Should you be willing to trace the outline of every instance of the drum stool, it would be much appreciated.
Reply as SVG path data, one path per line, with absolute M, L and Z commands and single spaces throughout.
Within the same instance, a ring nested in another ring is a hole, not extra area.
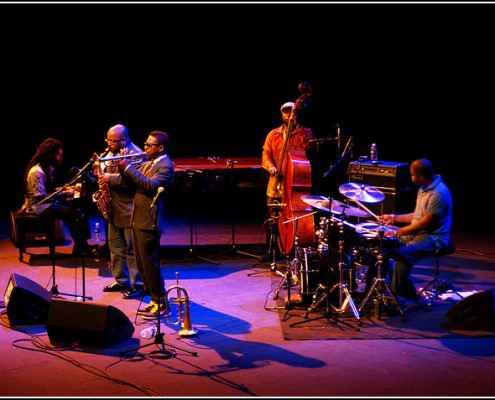
M 418 296 L 424 296 L 427 301 L 427 307 L 428 311 L 431 310 L 432 304 L 432 299 L 438 297 L 441 293 L 445 293 L 446 291 L 451 290 L 455 291 L 454 286 L 440 277 L 439 267 L 440 263 L 440 257 L 450 255 L 455 252 L 455 244 L 450 241 L 445 247 L 440 246 L 437 242 L 433 255 L 435 259 L 435 269 L 434 278 L 424 287 L 419 290 Z

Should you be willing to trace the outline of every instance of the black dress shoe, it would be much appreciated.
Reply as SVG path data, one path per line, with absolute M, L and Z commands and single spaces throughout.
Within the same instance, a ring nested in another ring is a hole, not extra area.
M 143 297 L 145 294 L 143 287 L 138 286 L 134 286 L 128 291 L 123 294 L 123 298 L 126 299 L 131 299 L 141 297 Z
M 116 282 L 110 285 L 104 286 L 103 291 L 104 292 L 120 292 L 124 291 L 129 290 L 129 287 L 126 285 Z

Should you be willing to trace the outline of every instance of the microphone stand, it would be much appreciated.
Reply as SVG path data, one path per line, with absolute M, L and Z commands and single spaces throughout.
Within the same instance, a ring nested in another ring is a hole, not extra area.
M 327 178 L 333 171 L 347 156 L 352 150 L 353 146 L 352 141 L 353 137 L 351 136 L 348 141 L 344 150 L 340 157 L 335 164 L 330 166 L 329 170 L 327 171 L 323 174 L 323 178 Z
M 72 294 L 59 292 L 56 282 L 55 254 L 53 250 L 52 263 L 52 286 L 49 292 L 56 297 L 60 295 L 75 297 L 82 297 L 83 301 L 84 302 L 86 298 L 90 300 L 94 299 L 90 296 L 86 296 L 85 291 L 85 263 L 84 259 L 85 253 L 84 248 L 81 254 L 82 258 L 82 273 L 83 291 L 82 296 L 80 296 L 77 294 Z M 59 189 L 48 196 L 41 200 L 38 204 L 42 204 L 49 200 L 52 202 L 52 210 L 53 216 L 55 219 L 55 207 L 54 200 L 57 195 L 67 187 L 71 186 L 84 176 L 85 171 L 93 162 L 91 159 L 77 174 L 72 180 L 65 184 Z M 80 235 L 81 233 L 79 217 L 79 207 L 76 213 L 76 230 Z M 83 180 L 82 185 L 81 192 L 83 192 L 84 182 Z
M 158 310 L 157 320 L 156 324 L 157 328 L 153 343 L 149 343 L 142 346 L 124 351 L 118 355 L 123 356 L 126 354 L 149 346 L 156 345 L 160 349 L 149 352 L 149 358 L 169 359 L 175 356 L 175 351 L 166 349 L 165 346 L 164 333 L 161 332 L 161 296 L 158 296 L 158 302 L 157 300 Z M 157 229 L 158 209 L 157 205 L 153 205 L 150 210 L 150 214 L 152 218 L 154 225 L 153 227 L 155 244 L 156 248 L 160 248 L 160 235 Z M 198 355 L 196 351 L 191 351 L 181 347 L 169 344 L 170 347 L 186 352 L 194 356 Z M 161 276 L 160 263 L 159 261 L 157 264 L 158 271 L 157 272 L 159 277 Z M 165 312 L 168 312 L 168 303 Z M 154 215 L 151 215 L 151 211 L 154 211 Z

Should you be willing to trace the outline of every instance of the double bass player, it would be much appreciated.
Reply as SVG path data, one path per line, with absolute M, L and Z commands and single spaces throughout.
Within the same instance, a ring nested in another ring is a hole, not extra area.
M 282 105 L 280 109 L 282 120 L 282 125 L 271 130 L 267 135 L 263 145 L 261 167 L 269 173 L 269 179 L 266 192 L 268 210 L 270 221 L 272 221 L 278 217 L 281 207 L 277 207 L 277 204 L 282 204 L 283 194 L 283 172 L 288 159 L 285 155 L 290 151 L 300 151 L 305 152 L 311 142 L 309 142 L 315 138 L 311 128 L 306 127 L 299 123 L 297 104 L 293 102 L 287 102 Z M 272 246 L 271 239 L 279 234 L 273 232 L 277 225 L 276 221 L 269 225 L 269 229 L 267 233 L 268 251 L 264 258 L 271 259 Z M 281 249 L 283 253 L 285 249 Z

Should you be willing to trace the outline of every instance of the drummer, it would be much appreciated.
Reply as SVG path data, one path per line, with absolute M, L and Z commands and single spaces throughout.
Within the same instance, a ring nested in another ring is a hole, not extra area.
M 417 159 L 411 163 L 410 168 L 412 182 L 419 187 L 414 212 L 406 214 L 384 214 L 380 216 L 379 221 L 388 225 L 399 225 L 401 229 L 384 231 L 384 237 L 396 237 L 401 242 L 393 256 L 395 260 L 391 280 L 391 291 L 397 296 L 399 303 L 403 303 L 409 310 L 417 309 L 419 298 L 414 285 L 410 277 L 412 268 L 421 259 L 434 254 L 436 246 L 442 248 L 447 246 L 450 240 L 450 235 L 452 220 L 452 199 L 450 191 L 439 175 L 435 175 L 431 162 L 426 159 Z

